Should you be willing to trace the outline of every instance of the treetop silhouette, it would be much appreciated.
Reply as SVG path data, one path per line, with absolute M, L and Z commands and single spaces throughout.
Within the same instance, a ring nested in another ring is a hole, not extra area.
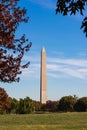
M 57 0 L 57 5 L 56 12 L 57 14 L 60 13 L 64 16 L 69 14 L 72 15 L 76 15 L 76 13 L 77 13 L 84 16 L 85 10 L 86 12 L 87 4 L 87 0 Z M 85 17 L 84 18 L 82 22 L 81 29 L 83 29 L 83 31 L 85 34 L 87 38 L 87 16 Z

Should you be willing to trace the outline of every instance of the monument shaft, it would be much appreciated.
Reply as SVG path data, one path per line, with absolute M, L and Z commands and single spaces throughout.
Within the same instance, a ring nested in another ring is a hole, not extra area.
M 47 93 L 46 80 L 46 52 L 44 47 L 41 52 L 41 69 L 40 82 L 40 102 L 43 104 L 45 104 L 47 99 Z

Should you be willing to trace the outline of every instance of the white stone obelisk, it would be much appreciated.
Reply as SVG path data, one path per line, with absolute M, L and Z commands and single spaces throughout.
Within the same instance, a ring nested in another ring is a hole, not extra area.
M 41 55 L 41 64 L 40 77 L 40 101 L 42 104 L 46 104 L 47 98 L 47 92 L 46 79 L 46 53 L 45 48 L 42 48 Z

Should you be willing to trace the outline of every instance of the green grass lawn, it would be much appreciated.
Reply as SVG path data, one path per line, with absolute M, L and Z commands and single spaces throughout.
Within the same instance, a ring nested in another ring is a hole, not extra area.
M 57 113 L 41 114 L 37 114 L 21 115 L 0 115 L 0 130 L 87 130 L 87 112 L 85 113 Z

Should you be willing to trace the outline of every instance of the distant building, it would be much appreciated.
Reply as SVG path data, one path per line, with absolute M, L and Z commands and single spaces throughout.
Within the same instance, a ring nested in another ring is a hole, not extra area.
M 47 90 L 46 77 L 46 53 L 45 48 L 42 48 L 41 55 L 41 64 L 40 77 L 40 101 L 42 104 L 46 104 L 47 98 Z

